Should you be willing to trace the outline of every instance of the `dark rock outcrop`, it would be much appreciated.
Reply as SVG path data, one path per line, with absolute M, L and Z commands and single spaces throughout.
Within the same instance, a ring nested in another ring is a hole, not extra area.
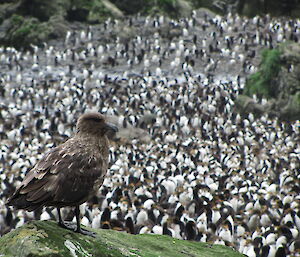
M 250 1 L 244 0 L 236 0 L 237 6 L 237 10 L 239 14 L 248 16 L 252 17 L 258 15 L 262 15 L 269 14 L 273 16 L 282 16 L 299 17 L 300 15 L 300 5 L 299 1 L 291 0 L 264 0 L 266 1 L 254 0 Z

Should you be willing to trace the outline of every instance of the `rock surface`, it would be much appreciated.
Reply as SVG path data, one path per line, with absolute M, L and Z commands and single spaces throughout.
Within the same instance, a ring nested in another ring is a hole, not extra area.
M 25 225 L 7 234 L 0 239 L 1 256 L 10 257 L 8 256 L 21 257 L 54 256 L 58 257 L 62 256 L 66 257 L 71 256 L 165 256 L 198 256 L 207 257 L 212 256 L 233 257 L 244 256 L 228 247 L 219 245 L 212 245 L 203 243 L 180 240 L 164 235 L 132 235 L 111 230 L 92 230 L 98 233 L 96 238 L 86 236 L 60 228 L 54 221 L 36 221 Z

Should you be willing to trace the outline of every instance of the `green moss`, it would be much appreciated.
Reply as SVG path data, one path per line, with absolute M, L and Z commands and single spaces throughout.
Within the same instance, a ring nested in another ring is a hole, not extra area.
M 87 18 L 88 22 L 93 23 L 101 22 L 105 20 L 110 14 L 109 10 L 99 1 L 94 1 L 94 2 L 90 9 L 89 14 Z
M 59 227 L 55 223 L 51 222 L 35 222 L 36 226 L 41 230 L 45 230 L 48 236 L 44 238 L 39 238 L 39 243 L 48 247 L 51 249 L 56 249 L 60 254 L 59 256 L 70 256 L 70 248 L 73 248 L 79 256 L 89 256 L 85 253 L 89 253 L 92 256 L 123 256 L 117 251 L 112 249 L 108 255 L 107 249 L 107 245 L 100 241 L 94 239 L 94 238 L 69 231 Z
M 75 20 L 78 21 L 93 23 L 98 23 L 103 21 L 112 14 L 110 12 L 105 6 L 101 0 L 72 0 L 71 3 L 71 7 L 68 11 L 68 17 L 67 15 L 68 20 L 73 21 Z
M 94 0 L 71 0 L 71 6 L 73 6 L 73 8 L 84 8 L 89 9 L 93 6 L 94 2 Z
M 30 34 L 32 30 L 33 31 L 37 29 L 38 21 L 36 18 L 25 18 L 19 15 L 13 14 L 10 20 L 10 27 L 7 33 L 6 43 L 6 44 L 15 46 L 15 47 L 19 48 L 24 45 L 25 47 L 27 43 L 27 38 Z
M 16 29 L 14 33 L 15 37 L 16 40 L 20 39 L 20 40 L 24 38 L 27 35 L 31 33 L 31 31 L 36 30 L 38 25 L 38 20 L 36 19 L 31 19 L 29 20 L 25 20 L 23 24 L 17 29 Z
M 191 0 L 191 1 L 196 8 L 212 8 L 213 4 L 213 1 L 209 0 Z
M 6 19 L 12 16 L 13 13 L 15 13 L 18 7 L 18 2 L 11 2 L 5 3 L 7 2 L 1 3 L 4 1 L 0 1 L 0 24 Z
M 38 45 L 40 44 L 47 39 L 48 36 L 51 31 L 51 28 L 45 23 L 41 23 L 35 18 L 23 18 L 23 21 L 20 17 L 16 16 L 14 19 L 14 24 L 11 28 L 8 34 L 8 44 L 14 45 L 14 46 L 18 48 L 25 47 L 23 48 L 29 47 L 31 43 L 32 44 Z
M 249 96 L 256 94 L 259 98 L 264 97 L 268 98 L 277 96 L 278 90 L 277 76 L 280 70 L 280 51 L 277 47 L 277 49 L 266 49 L 262 51 L 262 60 L 260 64 L 259 69 L 256 73 L 252 74 L 247 80 L 246 85 L 243 93 Z
M 174 6 L 174 5 L 176 2 L 176 0 L 158 0 L 157 3 L 157 5 L 162 7 L 163 8 L 168 8 Z
M 177 17 L 177 16 L 180 12 L 176 5 L 177 1 L 178 0 L 124 0 L 111 0 L 112 4 L 113 3 L 121 10 L 126 14 L 130 14 L 128 15 L 139 13 L 146 15 L 152 15 L 165 14 L 172 17 Z
M 179 257 L 191 256 L 214 257 L 220 256 L 225 257 L 240 257 L 243 255 L 228 247 L 219 245 L 213 245 L 202 243 L 175 239 L 169 236 L 155 235 L 133 235 L 122 232 L 110 230 L 94 230 L 97 234 L 96 238 L 89 237 L 60 228 L 54 221 L 35 221 L 13 231 L 0 238 L 0 248 L 3 254 L 7 257 L 14 256 L 20 256 L 24 257 L 29 256 L 33 257 L 42 256 L 63 256 L 65 257 L 72 256 L 71 250 L 78 256 L 117 256 L 132 256 L 155 257 L 159 256 L 170 257 L 178 256 Z
M 0 245 L 1 253 L 7 256 L 16 256 L 14 257 L 23 256 L 30 256 L 31 253 L 34 257 L 35 252 L 43 250 L 45 256 L 50 256 L 49 254 L 57 253 L 57 251 L 50 249 L 46 247 L 37 247 L 39 239 L 46 236 L 43 231 L 39 231 L 35 225 L 31 224 L 27 225 L 26 229 L 18 229 L 10 233 L 3 238 L 7 237 L 6 240 L 0 240 Z M 38 255 L 41 256 L 43 255 Z
M 155 1 L 155 0 L 149 5 L 145 5 L 143 11 L 144 13 L 152 15 L 156 15 L 159 13 L 163 14 L 167 14 L 167 15 L 175 18 L 177 17 L 180 10 L 179 11 L 176 7 L 176 0 L 159 0 Z
M 33 257 L 38 256 L 58 256 L 56 257 L 65 256 L 71 256 L 71 248 L 79 256 L 123 256 L 118 250 L 110 249 L 104 243 L 93 238 L 76 233 L 60 228 L 53 222 L 39 222 L 41 221 L 28 224 L 21 228 L 15 230 L 0 238 L 0 246 L 1 252 L 7 256 L 22 257 L 29 256 Z
M 19 26 L 23 23 L 24 19 L 22 16 L 15 14 L 13 14 L 11 18 L 12 25 L 15 26 Z
M 18 14 L 20 14 L 25 17 L 34 17 L 38 19 L 40 22 L 48 21 L 52 15 L 60 15 L 64 16 L 66 13 L 66 8 L 67 10 L 70 6 L 70 0 L 53 0 L 49 1 L 41 0 L 31 0 L 29 1 L 23 1 L 18 9 Z

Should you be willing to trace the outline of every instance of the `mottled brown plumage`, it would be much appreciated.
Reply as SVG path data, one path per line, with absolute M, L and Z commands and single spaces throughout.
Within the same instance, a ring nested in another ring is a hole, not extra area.
M 67 206 L 76 206 L 75 210 L 77 221 L 76 231 L 82 233 L 88 231 L 84 231 L 80 228 L 79 215 L 79 205 L 86 201 L 95 194 L 102 184 L 107 171 L 109 151 L 108 138 L 105 134 L 118 131 L 116 127 L 105 122 L 104 116 L 98 113 L 88 113 L 81 116 L 78 120 L 75 135 L 60 146 L 54 148 L 45 155 L 33 168 L 25 177 L 21 184 L 13 195 L 8 200 L 8 204 L 20 209 L 32 211 L 43 206 L 54 206 L 58 208 L 59 220 L 60 225 L 67 228 L 73 229 L 74 227 L 66 225 L 61 218 L 60 212 L 59 208 Z

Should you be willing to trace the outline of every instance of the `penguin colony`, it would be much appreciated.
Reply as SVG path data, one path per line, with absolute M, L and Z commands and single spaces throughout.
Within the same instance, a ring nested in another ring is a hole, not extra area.
M 68 32 L 64 40 L 48 43 L 41 47 L 32 46 L 32 51 L 18 51 L 13 48 L 0 48 L 1 77 L 0 82 L 1 109 L 0 114 L 0 180 L 1 184 L 0 209 L 0 233 L 4 234 L 32 219 L 58 219 L 56 208 L 48 207 L 36 212 L 17 211 L 5 205 L 7 198 L 21 182 L 27 172 L 42 156 L 45 150 L 62 143 L 73 134 L 76 119 L 84 112 L 91 109 L 118 117 L 118 125 L 142 127 L 151 139 L 144 142 L 138 138 L 126 143 L 115 143 L 110 154 L 110 167 L 103 185 L 94 198 L 81 206 L 81 224 L 95 228 L 109 228 L 136 234 L 143 233 L 165 234 L 182 239 L 229 245 L 248 256 L 300 256 L 300 171 L 299 160 L 300 152 L 299 121 L 284 123 L 266 116 L 255 118 L 252 113 L 243 118 L 233 110 L 234 101 L 243 89 L 246 76 L 255 71 L 259 62 L 258 53 L 260 49 L 276 47 L 277 43 L 289 40 L 298 41 L 300 34 L 300 20 L 274 19 L 269 17 L 248 19 L 233 15 L 220 17 L 201 10 L 193 12 L 191 17 L 175 21 L 162 16 L 152 18 L 138 16 L 127 18 L 122 21 L 108 20 L 101 25 L 78 28 Z M 64 220 L 75 221 L 73 212 L 66 210 L 62 215 Z M 148 114 L 155 115 L 156 119 L 140 123 Z M 264 103 L 267 99 L 256 99 Z

